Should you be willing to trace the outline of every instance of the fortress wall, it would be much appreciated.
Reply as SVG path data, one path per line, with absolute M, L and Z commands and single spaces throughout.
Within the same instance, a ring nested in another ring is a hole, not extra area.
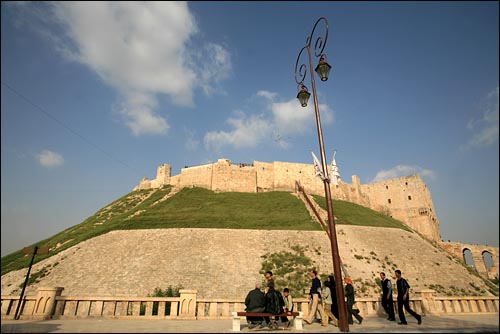
M 404 177 L 367 184 L 360 186 L 362 194 L 369 198 L 368 207 L 387 214 L 394 218 L 403 222 L 413 229 L 430 239 L 436 241 L 440 241 L 441 237 L 439 227 L 439 222 L 436 217 L 434 208 L 430 192 L 418 174 Z
M 361 192 L 360 181 L 359 177 L 353 174 L 352 179 L 352 184 L 342 182 L 339 184 L 339 188 L 337 188 L 337 194 L 335 194 L 334 199 L 344 200 L 353 203 L 367 207 L 370 207 L 370 201 L 369 197 Z
M 257 192 L 270 191 L 274 191 L 274 164 L 270 163 L 254 161 L 254 166 L 256 173 L 257 179 Z
M 163 184 L 160 183 L 158 179 L 155 179 L 150 181 L 150 188 L 156 189 L 154 188 L 160 188 Z
M 216 191 L 252 192 L 271 191 L 295 191 L 295 181 L 299 181 L 308 193 L 324 196 L 324 185 L 320 178 L 315 176 L 314 165 L 285 162 L 276 162 L 270 163 L 254 161 L 253 166 L 245 164 L 233 164 L 227 159 L 219 159 L 216 163 L 183 168 L 180 174 L 172 177 L 170 165 L 164 164 L 158 167 L 157 177 L 154 181 L 144 178 L 134 190 L 141 189 L 159 188 L 168 181 L 172 185 L 180 188 L 197 186 Z M 352 185 L 341 181 L 338 186 L 330 184 L 332 199 L 347 201 L 367 207 L 388 215 L 405 223 L 410 227 L 433 241 L 441 241 L 439 222 L 436 215 L 429 189 L 418 175 L 415 175 L 362 185 L 358 176 L 352 175 Z
M 431 240 L 439 242 L 441 239 L 440 229 L 439 222 L 437 219 L 433 221 L 429 216 L 422 213 L 426 212 L 419 209 L 412 209 L 411 211 L 415 216 L 409 218 L 410 220 L 408 224 L 411 228 L 425 236 Z M 421 212 L 422 214 L 418 213 Z
M 204 188 L 208 189 L 212 189 L 212 180 L 213 168 L 214 168 L 212 164 L 206 164 L 208 165 L 203 165 L 186 168 L 184 168 L 181 170 L 179 186 L 182 187 L 191 187 L 195 186 Z
M 341 181 L 338 186 L 332 185 L 331 186 L 331 192 L 333 199 L 339 200 L 348 201 L 348 195 L 351 187 L 350 185 L 346 183 Z
M 170 185 L 172 185 L 174 187 L 180 188 L 181 177 L 180 173 L 179 175 L 172 176 L 170 179 Z
M 301 181 L 299 182 L 305 187 L 306 191 L 323 196 L 325 195 L 324 184 L 322 180 L 319 177 L 315 176 L 314 165 L 301 165 L 300 168 L 299 174 L 296 179 Z M 331 191 L 333 197 L 335 190 L 334 191 L 335 186 L 331 186 Z
M 314 166 L 309 164 L 305 164 L 282 162 L 274 162 L 275 177 L 274 182 L 274 187 L 278 190 L 282 189 L 291 190 L 295 190 L 295 181 L 299 181 L 305 188 L 307 192 L 317 194 L 324 193 L 323 183 L 319 178 L 315 177 Z
M 257 192 L 257 175 L 253 166 L 239 165 L 232 165 L 230 161 L 225 159 L 220 159 L 214 166 L 212 182 L 212 191 L 231 192 Z
M 145 177 L 140 181 L 139 185 L 134 188 L 134 190 L 145 190 L 153 188 L 151 180 Z

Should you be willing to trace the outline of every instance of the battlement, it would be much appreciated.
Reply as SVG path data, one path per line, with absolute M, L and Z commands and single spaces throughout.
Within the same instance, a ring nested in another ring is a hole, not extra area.
M 158 167 L 156 179 L 143 178 L 133 190 L 158 188 L 164 185 L 171 185 L 178 188 L 191 187 L 200 187 L 219 192 L 242 192 L 295 191 L 295 181 L 299 181 L 309 194 L 324 195 L 324 185 L 321 179 L 315 176 L 314 165 L 286 162 L 263 162 L 255 161 L 251 164 L 246 163 L 234 164 L 228 159 L 220 159 L 215 163 L 182 168 L 180 174 L 172 176 L 170 164 L 164 164 Z M 416 231 L 433 241 L 441 241 L 441 236 L 439 224 L 429 189 L 418 174 L 366 184 L 361 184 L 359 177 L 352 175 L 352 184 L 340 181 L 338 186 L 330 185 L 332 198 L 359 204 L 385 214 L 403 222 Z

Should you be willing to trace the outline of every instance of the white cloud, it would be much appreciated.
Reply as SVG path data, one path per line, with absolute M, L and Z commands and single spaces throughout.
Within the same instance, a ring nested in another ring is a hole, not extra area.
M 269 138 L 272 132 L 272 125 L 263 117 L 254 115 L 248 116 L 240 111 L 236 113 L 236 117 L 229 118 L 226 122 L 231 126 L 232 130 L 230 131 L 214 131 L 206 133 L 204 140 L 205 146 L 210 149 L 219 149 L 223 146 L 232 146 L 236 148 L 242 148 L 255 147 L 267 138 Z
M 289 143 L 285 140 L 291 136 L 302 135 L 316 130 L 314 107 L 309 105 L 305 108 L 301 107 L 295 98 L 285 102 L 274 102 L 278 97 L 277 93 L 262 90 L 257 92 L 257 96 L 264 98 L 267 104 L 264 109 L 270 111 L 266 114 L 257 115 L 248 115 L 242 112 L 238 112 L 236 118 L 232 117 L 226 121 L 233 129 L 229 131 L 216 131 L 208 132 L 205 136 L 204 141 L 207 148 L 219 149 L 223 146 L 232 146 L 236 148 L 247 147 L 253 148 L 262 143 L 272 138 L 277 145 L 284 149 L 289 148 Z M 322 124 L 329 124 L 333 122 L 333 111 L 327 104 L 320 104 L 319 108 L 322 119 Z
M 272 103 L 271 108 L 274 118 L 274 122 L 279 132 L 283 134 L 302 134 L 316 130 L 315 115 L 314 107 L 309 103 L 307 107 L 301 107 L 296 98 L 282 103 Z M 322 124 L 330 124 L 333 120 L 333 112 L 326 104 L 319 104 L 320 115 Z
M 115 107 L 114 110 L 120 114 L 124 123 L 132 130 L 133 134 L 137 136 L 143 134 L 164 134 L 170 127 L 165 118 L 158 115 L 153 111 L 158 105 L 156 98 L 150 94 L 143 94 L 136 92 L 132 92 L 128 94 L 128 101 L 120 103 L 119 107 Z
M 113 2 L 99 1 L 93 2 L 61 1 L 47 3 L 51 11 L 44 16 L 50 17 L 63 27 L 66 35 L 62 36 L 54 29 L 49 30 L 47 19 L 37 18 L 35 24 L 42 27 L 39 32 L 54 43 L 56 48 L 67 60 L 76 61 L 87 66 L 120 95 L 119 108 L 115 108 L 122 120 L 132 131 L 135 135 L 152 134 L 166 134 L 170 126 L 166 118 L 157 112 L 159 94 L 166 94 L 172 102 L 181 106 L 192 106 L 194 90 L 198 88 L 208 95 L 218 91 L 220 83 L 229 76 L 231 69 L 231 58 L 229 52 L 223 46 L 213 43 L 192 43 L 192 39 L 199 34 L 195 19 L 189 10 L 187 3 L 178 1 L 158 2 Z M 41 9 L 33 5 L 29 12 L 38 14 Z M 203 61 L 193 61 L 204 55 Z
M 41 166 L 49 168 L 61 166 L 64 162 L 63 156 L 55 152 L 53 152 L 49 150 L 43 150 L 42 152 L 36 155 L 37 159 Z
M 189 57 L 189 62 L 195 72 L 198 81 L 205 95 L 210 95 L 217 91 L 220 93 L 226 93 L 220 87 L 220 83 L 225 79 L 229 77 L 232 69 L 231 55 L 225 48 L 220 45 L 212 43 L 208 43 L 200 49 L 192 49 L 196 51 L 190 53 Z
M 474 133 L 467 143 L 459 147 L 463 151 L 471 149 L 486 147 L 493 144 L 498 141 L 499 135 L 499 88 L 497 85 L 496 89 L 489 93 L 485 99 L 482 115 L 480 117 L 470 120 L 467 125 L 467 129 L 473 131 Z
M 421 167 L 417 166 L 398 165 L 388 170 L 382 170 L 378 172 L 372 182 L 375 182 L 385 180 L 411 175 L 418 174 L 423 177 L 427 177 L 431 178 L 431 179 L 435 177 L 435 173 L 433 171 L 425 169 Z
M 257 96 L 263 97 L 270 100 L 274 100 L 277 95 L 277 93 L 270 92 L 265 90 L 261 90 L 257 92 Z

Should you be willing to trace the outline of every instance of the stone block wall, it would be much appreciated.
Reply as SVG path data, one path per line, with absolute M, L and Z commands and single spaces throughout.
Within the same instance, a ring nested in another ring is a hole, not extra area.
M 257 192 L 257 178 L 255 169 L 253 166 L 241 165 L 232 165 L 230 161 L 225 159 L 221 159 L 213 166 L 212 185 L 211 190 L 223 192 Z
M 256 282 L 265 279 L 260 272 L 264 254 L 290 251 L 292 246 L 299 246 L 305 249 L 305 255 L 314 261 L 314 265 L 320 274 L 322 282 L 332 271 L 331 243 L 324 231 L 281 231 L 185 228 L 181 229 L 119 230 L 110 232 L 80 243 L 33 265 L 32 275 L 46 269 L 46 274 L 39 281 L 27 287 L 26 295 L 35 294 L 37 289 L 44 286 L 64 286 L 64 294 L 71 296 L 146 296 L 153 293 L 154 289 L 180 285 L 185 289 L 197 289 L 201 298 L 244 298 Z M 338 243 L 340 257 L 354 281 L 359 292 L 366 283 L 375 284 L 379 272 L 384 270 L 395 285 L 394 269 L 401 269 L 414 291 L 425 289 L 432 284 L 441 284 L 448 292 L 452 286 L 458 289 L 472 290 L 470 283 L 487 291 L 484 281 L 471 273 L 458 261 L 416 234 L 399 229 L 359 226 L 337 225 Z M 26 272 L 26 268 L 2 275 L 1 288 L 3 295 L 19 295 L 19 287 L 24 281 Z M 293 297 L 304 297 L 301 291 L 293 291 Z M 494 259 L 498 265 L 498 248 Z
M 179 181 L 179 185 L 181 188 L 186 187 L 191 187 L 195 186 L 210 189 L 212 189 L 212 173 L 214 166 L 210 164 L 186 168 L 182 168 Z
M 254 166 L 256 174 L 257 186 L 257 192 L 261 192 L 272 191 L 274 190 L 274 164 L 270 163 L 254 161 Z
M 245 164 L 233 164 L 227 159 L 219 159 L 216 163 L 183 168 L 180 174 L 175 176 L 170 176 L 171 168 L 167 163 L 159 166 L 156 180 L 143 179 L 135 189 L 145 189 L 156 188 L 169 183 L 180 188 L 195 186 L 222 192 L 294 191 L 296 181 L 300 182 L 307 192 L 324 196 L 324 184 L 315 174 L 313 165 L 287 162 L 276 162 L 270 163 L 254 161 L 253 165 Z M 439 224 L 429 189 L 419 175 L 414 175 L 367 184 L 361 184 L 359 177 L 353 174 L 352 185 L 341 181 L 338 186 L 330 185 L 332 198 L 352 202 L 379 211 L 403 222 L 429 239 L 435 241 L 441 241 Z
M 403 222 L 413 229 L 432 240 L 437 241 L 441 241 L 441 236 L 439 226 L 439 222 L 436 215 L 430 192 L 423 180 L 417 175 L 413 175 L 377 182 L 360 186 L 362 194 L 366 195 L 369 200 L 368 207 L 378 211 L 386 213 L 392 217 Z

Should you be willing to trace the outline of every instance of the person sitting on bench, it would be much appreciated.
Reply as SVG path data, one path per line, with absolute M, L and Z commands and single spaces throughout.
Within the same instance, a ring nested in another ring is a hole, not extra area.
M 259 281 L 255 285 L 255 289 L 251 290 L 246 297 L 245 302 L 246 307 L 245 312 L 253 312 L 257 313 L 265 311 L 265 294 L 261 291 L 262 285 Z M 247 316 L 247 321 L 249 328 L 253 328 L 262 323 L 263 319 L 262 317 L 253 317 Z
M 284 301 L 282 297 L 281 293 L 274 288 L 274 283 L 268 285 L 268 290 L 265 296 L 265 312 L 278 315 L 284 313 Z M 278 317 L 273 317 L 273 324 L 269 317 L 264 317 L 265 321 L 268 326 L 275 325 L 277 326 L 276 321 Z

